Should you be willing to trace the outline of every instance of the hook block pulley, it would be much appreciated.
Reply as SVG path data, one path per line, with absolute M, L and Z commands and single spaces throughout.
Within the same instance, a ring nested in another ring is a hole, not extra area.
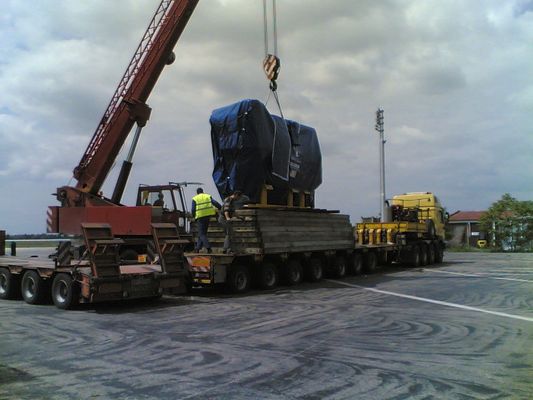
M 278 77 L 280 69 L 281 64 L 280 63 L 280 59 L 276 56 L 268 53 L 263 62 L 263 67 L 265 74 L 267 78 L 270 82 L 270 88 L 272 91 L 276 91 L 277 87 L 276 81 Z

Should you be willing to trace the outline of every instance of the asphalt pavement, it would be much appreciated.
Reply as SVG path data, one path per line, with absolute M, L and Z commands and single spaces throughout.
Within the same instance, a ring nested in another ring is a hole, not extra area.
M 391 268 L 376 274 L 281 288 L 270 292 L 254 291 L 244 296 L 229 296 L 210 290 L 196 290 L 193 296 L 165 297 L 158 301 L 140 301 L 84 306 L 72 311 L 60 310 L 51 305 L 33 306 L 20 301 L 0 301 L 0 399 L 432 399 L 530 399 L 533 392 L 533 254 L 446 253 L 444 264 L 416 269 Z

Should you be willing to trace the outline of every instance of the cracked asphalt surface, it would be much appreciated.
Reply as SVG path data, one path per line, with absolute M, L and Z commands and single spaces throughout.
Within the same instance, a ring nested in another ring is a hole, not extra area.
M 0 399 L 388 399 L 529 399 L 533 389 L 533 254 L 447 253 L 443 264 L 417 269 L 391 268 L 376 274 L 281 288 L 270 292 L 254 291 L 244 296 L 229 296 L 210 290 L 196 290 L 192 296 L 165 297 L 158 301 L 140 301 L 84 306 L 72 311 L 62 311 L 51 305 L 33 306 L 20 301 L 0 301 Z

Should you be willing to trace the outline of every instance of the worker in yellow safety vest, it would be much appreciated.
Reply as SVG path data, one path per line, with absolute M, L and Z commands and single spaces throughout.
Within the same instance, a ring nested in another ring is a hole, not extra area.
M 197 195 L 192 198 L 192 203 L 191 212 L 198 225 L 198 237 L 194 251 L 199 253 L 203 246 L 206 248 L 208 253 L 212 252 L 211 246 L 207 237 L 207 233 L 211 216 L 216 215 L 217 211 L 221 209 L 221 205 L 208 194 L 204 192 L 202 188 L 197 188 Z

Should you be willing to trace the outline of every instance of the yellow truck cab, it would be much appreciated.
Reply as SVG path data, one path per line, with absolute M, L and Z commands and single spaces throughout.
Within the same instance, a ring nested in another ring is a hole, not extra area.
M 398 207 L 402 207 L 403 209 L 418 210 L 418 218 L 421 222 L 432 221 L 435 231 L 435 235 L 442 240 L 444 240 L 445 232 L 445 225 L 446 221 L 445 212 L 436 195 L 430 192 L 411 192 L 400 195 L 393 196 L 391 205 L 393 208 Z
M 378 263 L 389 263 L 393 261 L 398 261 L 404 264 L 412 266 L 426 265 L 442 262 L 445 244 L 444 240 L 446 219 L 444 210 L 437 197 L 432 192 L 414 192 L 394 196 L 390 201 L 390 206 L 383 221 L 362 222 L 356 225 L 355 234 L 358 248 L 364 250 L 370 248 L 378 252 Z

